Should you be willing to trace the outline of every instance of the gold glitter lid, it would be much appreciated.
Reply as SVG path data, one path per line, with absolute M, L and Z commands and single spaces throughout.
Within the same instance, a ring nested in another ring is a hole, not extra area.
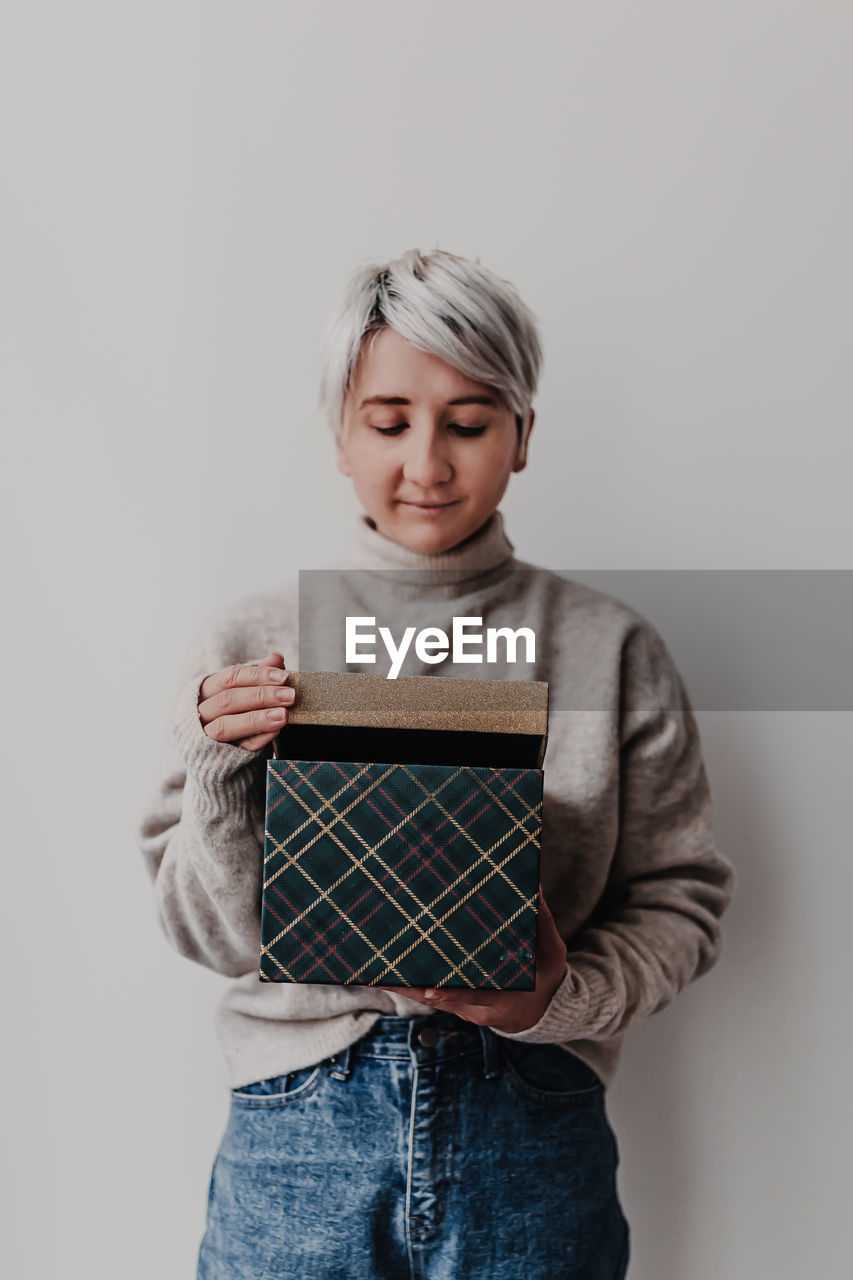
M 401 676 L 395 679 L 365 673 L 288 671 L 288 684 L 296 690 L 296 700 L 288 710 L 288 724 L 302 724 L 538 735 L 545 739 L 548 728 L 548 682 L 423 676 Z

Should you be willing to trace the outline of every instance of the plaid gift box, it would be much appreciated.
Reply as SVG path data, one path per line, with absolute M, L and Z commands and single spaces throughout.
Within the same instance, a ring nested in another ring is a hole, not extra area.
M 297 697 L 267 763 L 264 868 L 261 929 L 260 980 L 270 982 L 534 990 L 544 752 L 548 725 L 548 683 L 420 676 L 388 678 L 366 673 L 289 672 Z

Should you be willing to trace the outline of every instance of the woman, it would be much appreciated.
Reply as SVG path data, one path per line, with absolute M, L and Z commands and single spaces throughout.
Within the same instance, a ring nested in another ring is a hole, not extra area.
M 238 600 L 207 628 L 187 668 L 173 725 L 175 754 L 142 822 L 141 841 L 165 934 L 180 953 L 233 978 L 216 1014 L 230 1085 L 230 1114 L 210 1179 L 207 1227 L 199 1254 L 199 1280 L 251 1277 L 464 1277 L 468 1280 L 616 1280 L 627 1272 L 630 1233 L 617 1192 L 618 1148 L 604 1106 L 626 1029 L 663 1007 L 714 964 L 720 949 L 720 920 L 733 891 L 733 868 L 716 848 L 698 731 L 683 683 L 658 632 L 627 604 L 516 558 L 498 507 L 511 475 L 527 465 L 541 352 L 533 318 L 513 287 L 480 265 L 448 253 L 411 250 L 395 261 L 361 267 L 351 279 L 325 334 L 321 403 L 334 437 L 339 469 L 351 478 L 362 507 L 347 548 L 351 572 L 334 579 L 339 613 L 358 613 L 367 581 L 377 613 L 448 627 L 453 616 L 489 616 L 490 625 L 531 628 L 536 638 L 535 660 L 487 670 L 491 678 L 548 680 L 552 707 L 545 764 L 535 991 L 526 992 L 262 983 L 258 979 L 266 759 L 293 703 L 284 657 L 297 651 L 298 602 L 281 590 Z M 434 673 L 437 668 L 412 661 L 404 674 Z M 471 667 L 444 666 L 440 673 L 470 675 Z

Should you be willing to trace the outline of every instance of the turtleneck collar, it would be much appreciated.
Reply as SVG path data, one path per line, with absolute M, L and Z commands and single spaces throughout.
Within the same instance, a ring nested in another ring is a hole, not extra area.
M 349 559 L 351 567 L 364 570 L 381 570 L 392 582 L 427 583 L 436 570 L 441 571 L 441 582 L 460 583 L 480 576 L 513 560 L 514 547 L 505 533 L 502 513 L 497 509 L 481 528 L 458 545 L 440 553 L 423 553 L 411 550 L 388 538 L 378 530 L 369 516 L 362 512 L 357 518 Z

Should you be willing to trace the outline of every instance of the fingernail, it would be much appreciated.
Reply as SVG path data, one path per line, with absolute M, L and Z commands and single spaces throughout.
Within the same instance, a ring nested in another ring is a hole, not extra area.
M 286 710 L 282 708 L 283 709 L 272 709 L 267 712 L 268 718 L 270 721 L 277 722 L 283 722 L 286 716 Z
M 277 668 L 271 668 L 269 674 L 269 678 L 275 682 L 284 682 L 287 677 L 287 672 Z

